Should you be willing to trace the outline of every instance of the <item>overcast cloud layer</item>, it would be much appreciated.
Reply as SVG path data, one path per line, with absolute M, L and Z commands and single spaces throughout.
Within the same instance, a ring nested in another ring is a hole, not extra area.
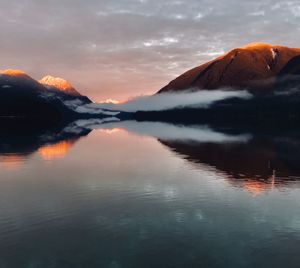
M 264 0 L 257 1 L 233 0 L 192 0 L 188 1 L 172 0 L 17 0 L 0 0 L 0 69 L 9 68 L 23 69 L 36 79 L 48 74 L 64 77 L 77 87 L 82 93 L 90 96 L 95 100 L 112 98 L 124 100 L 135 95 L 147 94 L 155 92 L 168 82 L 186 70 L 215 57 L 228 50 L 252 42 L 266 42 L 296 47 L 300 47 L 300 1 Z

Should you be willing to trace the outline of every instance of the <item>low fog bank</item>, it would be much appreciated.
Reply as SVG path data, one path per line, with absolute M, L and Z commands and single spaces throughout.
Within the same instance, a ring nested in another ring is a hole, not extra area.
M 140 96 L 132 99 L 124 103 L 120 104 L 105 103 L 95 104 L 89 104 L 96 108 L 121 111 L 127 112 L 148 111 L 160 111 L 178 108 L 208 108 L 215 102 L 231 98 L 249 99 L 253 97 L 248 91 L 244 90 L 236 91 L 235 90 L 223 90 L 204 90 L 195 92 L 187 91 L 176 93 L 175 92 L 158 94 L 147 96 Z
M 204 125 L 195 125 L 191 126 L 175 125 L 167 123 L 155 122 L 118 121 L 116 118 L 112 118 L 105 120 L 79 120 L 75 122 L 72 126 L 69 126 L 69 130 L 74 132 L 79 128 L 86 128 L 91 130 L 96 129 L 106 130 L 121 129 L 134 134 L 141 136 L 149 136 L 165 140 L 177 140 L 189 142 L 211 142 L 216 143 L 231 142 L 247 142 L 253 137 L 249 134 L 235 135 L 231 135 L 220 132 L 215 131 L 209 127 Z
M 100 106 L 94 103 L 89 103 L 87 104 L 78 99 L 74 99 L 76 100 L 72 100 L 64 101 L 64 104 L 70 109 L 78 113 L 85 114 L 95 115 L 112 116 L 116 116 L 121 112 L 116 111 L 112 111 L 101 108 Z

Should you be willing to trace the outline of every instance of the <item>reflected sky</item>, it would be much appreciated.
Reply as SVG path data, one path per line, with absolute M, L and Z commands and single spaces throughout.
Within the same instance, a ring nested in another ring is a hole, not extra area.
M 215 57 L 232 48 L 242 46 L 251 42 L 267 42 L 297 47 L 299 43 L 300 1 L 284 0 L 264 0 L 260 1 L 232 0 L 221 1 L 215 0 L 192 0 L 188 1 L 168 0 L 164 1 L 152 0 L 89 0 L 85 1 L 75 0 L 40 0 L 8 1 L 0 0 L 0 10 L 1 22 L 0 26 L 1 38 L 0 46 L 1 68 L 12 68 L 23 69 L 37 79 L 47 74 L 64 77 L 72 82 L 82 93 L 90 96 L 95 100 L 111 98 L 123 100 L 131 96 L 155 92 L 172 79 L 186 70 Z

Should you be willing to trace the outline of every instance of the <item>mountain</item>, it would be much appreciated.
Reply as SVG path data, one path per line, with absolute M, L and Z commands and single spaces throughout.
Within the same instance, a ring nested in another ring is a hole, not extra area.
M 59 94 L 62 98 L 67 99 L 74 99 L 74 98 L 82 100 L 85 103 L 91 103 L 91 100 L 87 97 L 80 94 L 71 84 L 71 83 L 66 80 L 59 77 L 55 77 L 48 75 L 40 79 L 39 83 L 46 87 L 49 91 L 51 91 L 56 94 Z
M 139 111 L 134 114 L 134 118 L 139 121 L 153 121 L 170 122 L 183 124 L 192 123 L 208 124 L 225 127 L 236 125 L 246 127 L 253 127 L 263 128 L 267 126 L 271 128 L 277 128 L 295 126 L 300 123 L 300 49 L 258 43 L 248 45 L 245 47 L 232 50 L 225 54 L 209 62 L 188 71 L 171 82 L 159 91 L 157 95 L 164 93 L 182 92 L 186 90 L 198 91 L 205 90 L 208 95 L 210 89 L 213 94 L 221 94 L 215 89 L 247 90 L 250 95 L 248 99 L 235 97 L 229 98 L 225 98 L 215 101 L 206 107 L 193 105 L 194 106 L 179 106 L 172 109 L 161 111 Z M 183 94 L 177 98 L 184 98 Z
M 0 72 L 0 117 L 24 117 L 39 118 L 43 117 L 43 120 L 50 122 L 58 121 L 61 117 L 63 108 L 67 110 L 62 103 L 62 102 L 57 99 L 50 99 L 46 97 L 47 91 L 45 87 L 22 71 L 16 70 L 4 70 Z
M 48 75 L 44 77 L 39 81 L 39 82 L 45 86 L 48 87 L 48 85 L 51 89 L 51 87 L 63 92 L 69 95 L 79 97 L 77 96 L 82 96 L 68 81 L 58 77 L 55 77 Z
M 164 87 L 157 93 L 162 93 L 175 91 L 176 92 L 189 89 L 212 89 L 225 88 L 246 89 L 254 91 L 263 92 L 273 89 L 278 77 L 289 73 L 289 71 L 295 71 L 295 61 L 299 69 L 299 64 L 300 48 L 292 48 L 261 43 L 253 43 L 241 48 L 234 49 L 215 59 L 190 70 L 181 75 Z M 284 74 L 283 70 L 286 70 Z
M 37 93 L 46 92 L 46 89 L 37 81 L 24 72 L 20 70 L 16 70 L 8 69 L 6 70 L 0 70 L 0 79 L 1 91 L 5 91 L 3 90 L 6 89 L 17 87 L 24 87 L 28 88 L 25 90 Z
M 65 80 L 48 76 L 44 78 L 39 82 L 32 78 L 24 72 L 19 70 L 0 70 L 0 117 L 15 117 L 28 119 L 31 118 L 37 124 L 56 124 L 63 121 L 68 121 L 80 118 L 93 117 L 88 113 L 75 111 L 75 107 L 83 105 L 89 104 L 92 102 L 86 97 L 81 95 L 78 91 L 74 89 L 70 83 Z M 101 118 L 101 114 L 95 115 Z

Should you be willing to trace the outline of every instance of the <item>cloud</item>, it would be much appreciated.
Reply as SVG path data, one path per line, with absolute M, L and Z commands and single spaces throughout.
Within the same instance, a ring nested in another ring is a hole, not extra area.
M 166 37 L 164 38 L 163 38 L 159 40 L 148 40 L 144 42 L 143 41 L 144 46 L 148 47 L 155 46 L 168 46 L 168 45 L 177 43 L 180 41 L 176 38 L 170 37 Z
M 226 90 L 203 90 L 201 91 L 192 92 L 190 91 L 186 91 L 178 93 L 173 92 L 171 93 L 166 93 L 158 94 L 147 96 L 142 96 L 134 98 L 122 104 L 93 104 L 100 109 L 107 109 L 130 112 L 143 111 L 158 111 L 172 109 L 176 108 L 191 107 L 206 108 L 218 101 L 230 98 L 235 98 L 248 99 L 253 96 L 245 90 L 240 91 Z

